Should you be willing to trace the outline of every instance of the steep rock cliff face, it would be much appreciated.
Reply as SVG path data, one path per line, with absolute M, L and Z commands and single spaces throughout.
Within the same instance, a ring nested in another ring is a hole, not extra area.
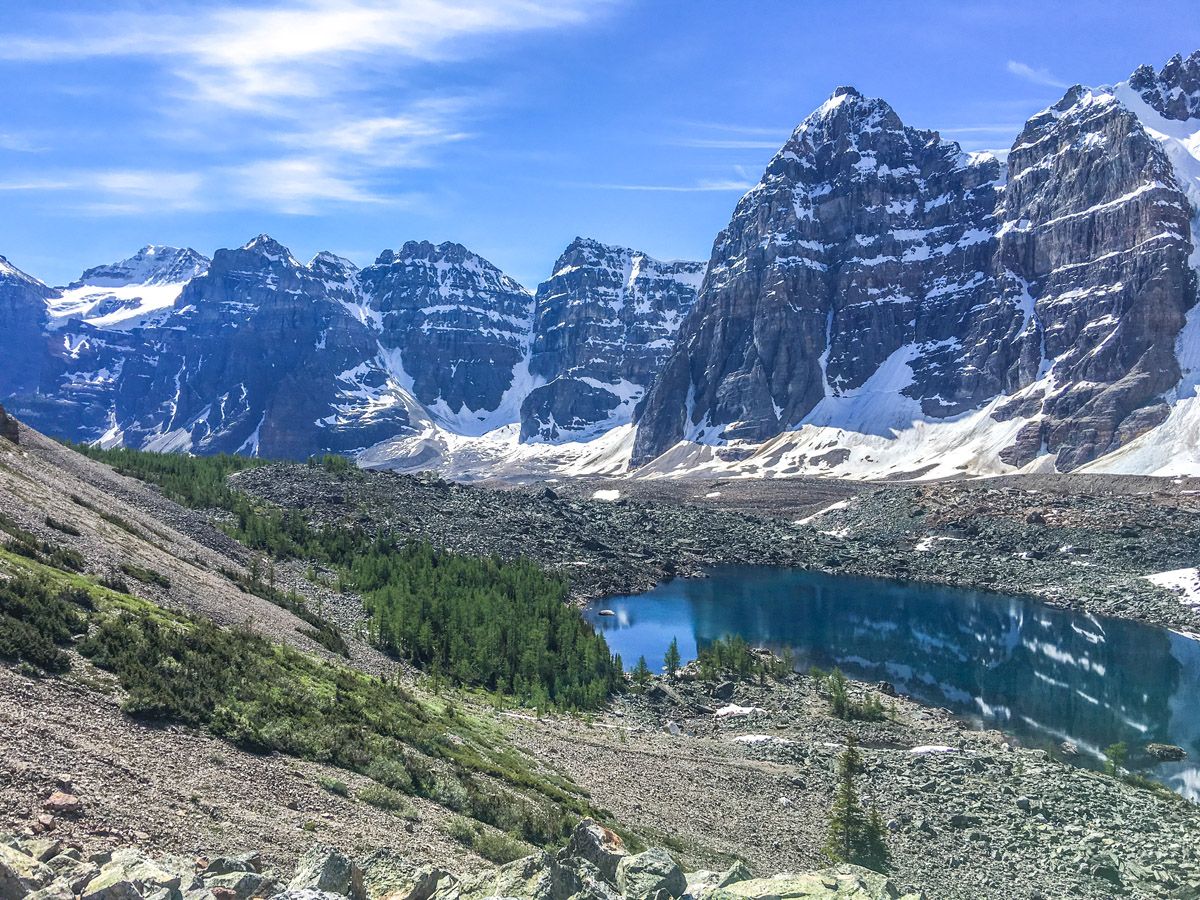
M 16 268 L 4 258 L 0 257 L 0 337 L 3 342 L 3 362 L 0 366 L 0 398 L 35 390 L 39 384 L 47 355 L 44 333 L 47 321 L 45 301 L 54 292 L 41 282 Z
M 385 251 L 373 265 L 360 272 L 359 280 L 370 309 L 380 317 L 380 344 L 396 353 L 415 397 L 441 420 L 467 433 L 481 433 L 499 423 L 496 419 L 513 416 L 528 381 L 527 358 L 533 299 L 519 283 L 458 243 L 407 242 L 399 251 Z
M 729 225 L 717 238 L 702 295 L 665 372 L 649 398 L 639 430 L 637 457 L 648 459 L 682 439 L 763 441 L 799 423 L 826 399 L 858 391 L 881 370 L 932 415 L 948 415 L 966 408 L 1011 383 L 1025 344 L 1015 339 L 1023 324 L 1019 297 L 1005 291 L 989 271 L 1001 167 L 992 156 L 968 156 L 933 133 L 905 127 L 888 104 L 843 87 L 802 123 L 768 166 L 761 182 L 740 201 Z M 983 360 L 977 335 L 1008 348 L 1005 360 Z
M 635 408 L 670 353 L 681 322 L 694 303 L 705 265 L 689 261 L 660 262 L 641 252 L 577 237 L 557 260 L 552 276 L 538 287 L 529 372 L 546 382 L 529 392 L 521 408 L 521 439 L 550 441 L 591 436 L 631 420 Z
M 321 422 L 333 413 L 342 377 L 378 353 L 373 334 L 340 303 L 330 297 L 327 282 L 344 283 L 352 273 L 334 258 L 322 257 L 309 266 L 302 265 L 279 243 L 262 235 L 239 249 L 217 251 L 207 273 L 186 286 L 172 315 L 152 334 L 143 335 L 146 351 L 128 358 L 118 387 L 115 410 L 120 439 L 128 445 L 157 449 L 186 449 L 192 452 L 236 452 L 295 458 L 326 450 L 348 450 L 363 446 L 358 436 L 345 440 L 336 420 Z
M 1043 391 L 1002 408 L 1000 415 L 1037 409 L 1037 418 L 1025 426 L 1003 458 L 1020 466 L 1041 452 L 1053 452 L 1058 469 L 1068 471 L 1112 451 L 1162 421 L 1169 411 L 1160 397 L 1181 379 L 1174 345 L 1195 297 L 1194 274 L 1189 267 L 1191 210 L 1164 152 L 1139 121 L 1110 91 L 1090 91 L 1076 86 L 1055 106 L 1031 119 L 1010 152 L 998 262 L 1025 283 L 1033 299 L 1033 325 L 1040 337 L 1049 374 Z
M 933 133 L 905 128 L 887 104 L 841 88 L 796 130 L 717 238 L 704 288 L 640 420 L 633 459 L 644 463 L 682 441 L 738 447 L 716 453 L 735 456 L 786 432 L 825 429 L 832 467 L 849 459 L 857 435 L 890 439 L 941 422 L 971 421 L 981 445 L 1000 432 L 986 422 L 1015 424 L 996 455 L 1004 463 L 1023 466 L 1044 455 L 1061 471 L 1073 470 L 1130 443 L 1168 417 L 1170 394 L 1186 375 L 1178 362 L 1185 320 L 1196 299 L 1194 219 L 1200 185 L 1186 119 L 1176 130 L 1161 123 L 1151 104 L 1172 115 L 1193 115 L 1189 89 L 1200 67 L 1200 53 L 1111 89 L 1072 88 L 1058 104 L 1032 118 L 1013 146 L 1006 171 L 993 158 L 967 155 Z
M 15 419 L 8 415 L 3 406 L 0 406 L 0 438 L 16 443 L 19 442 L 19 427 Z

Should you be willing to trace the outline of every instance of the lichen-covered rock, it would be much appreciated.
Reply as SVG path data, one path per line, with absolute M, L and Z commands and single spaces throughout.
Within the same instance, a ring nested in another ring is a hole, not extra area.
M 752 874 L 744 863 L 739 860 L 732 865 L 728 870 L 718 872 L 714 871 L 702 870 L 687 874 L 687 895 L 694 900 L 707 900 L 716 890 L 750 879 Z
M 294 876 L 288 884 L 288 889 L 293 891 L 307 889 L 342 894 L 356 900 L 366 900 L 361 869 L 338 849 L 317 846 L 306 853 L 299 862 Z
M 259 898 L 270 897 L 278 892 L 280 886 L 271 879 L 258 873 L 247 871 L 235 871 L 209 876 L 203 878 L 204 887 L 210 890 L 225 889 L 228 900 L 250 900 L 250 898 Z
M 45 887 L 54 880 L 54 872 L 39 861 L 12 846 L 0 842 L 0 900 L 20 900 L 30 893 Z
M 709 900 L 922 900 L 922 894 L 902 894 L 897 886 L 886 876 L 858 866 L 845 865 L 817 872 L 741 881 L 713 892 Z
M 666 897 L 675 898 L 682 896 L 687 888 L 687 879 L 681 868 L 664 848 L 652 848 L 642 853 L 622 858 L 617 868 L 616 884 L 622 895 L 629 900 L 661 900 Z
M 74 893 L 78 893 L 100 873 L 100 867 L 90 862 L 84 860 L 78 855 L 78 851 L 67 851 L 48 860 L 45 864 L 55 872 L 56 879 L 64 881 Z
M 575 828 L 567 845 L 559 855 L 559 859 L 574 858 L 584 859 L 595 866 L 604 880 L 615 885 L 618 865 L 622 859 L 629 855 L 619 835 L 589 818 L 585 818 Z
M 187 875 L 186 884 L 184 874 L 169 869 L 145 855 L 136 848 L 124 848 L 113 852 L 110 859 L 101 868 L 99 874 L 86 884 L 80 892 L 82 900 L 133 900 L 155 898 L 178 898 L 182 888 L 191 888 L 197 879 Z

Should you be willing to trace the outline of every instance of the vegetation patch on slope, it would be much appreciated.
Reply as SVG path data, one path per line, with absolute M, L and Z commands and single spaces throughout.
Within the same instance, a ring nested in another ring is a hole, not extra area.
M 595 633 L 566 602 L 567 584 L 526 560 L 483 559 L 440 551 L 399 534 L 369 535 L 357 527 L 311 526 L 299 510 L 276 508 L 230 489 L 224 479 L 233 472 L 262 463 L 235 456 L 191 457 L 86 447 L 81 450 L 125 474 L 156 484 L 167 496 L 189 506 L 222 510 L 232 516 L 226 526 L 231 536 L 272 557 L 313 560 L 339 569 L 343 586 L 362 592 L 371 620 L 372 636 L 381 648 L 456 683 L 514 696 L 523 702 L 542 707 L 594 710 L 624 683 L 620 659 L 612 656 L 603 637 Z M 309 464 L 352 477 L 359 475 L 343 457 L 325 457 Z M 243 587 L 291 609 L 295 607 L 250 585 L 239 579 Z
M 514 751 L 496 724 L 461 711 L 453 702 L 422 696 L 400 685 L 325 662 L 241 629 L 222 629 L 210 621 L 183 616 L 34 561 L 3 552 L 0 569 L 11 575 L 0 581 L 0 658 L 54 674 L 69 670 L 72 647 L 99 668 L 114 675 L 125 693 L 124 710 L 135 717 L 199 727 L 252 752 L 274 751 L 359 772 L 391 791 L 428 798 L 458 813 L 534 844 L 557 843 L 578 816 L 599 815 L 583 794 L 568 783 L 537 774 L 528 758 Z

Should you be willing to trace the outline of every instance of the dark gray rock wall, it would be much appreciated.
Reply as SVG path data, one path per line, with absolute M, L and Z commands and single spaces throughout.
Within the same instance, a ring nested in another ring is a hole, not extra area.
M 496 411 L 519 375 L 526 357 L 534 299 L 519 283 L 458 243 L 407 242 L 399 251 L 386 251 L 360 274 L 360 283 L 372 309 L 381 316 L 381 344 L 397 350 L 417 401 L 452 414 Z
M 47 318 L 44 300 L 54 292 L 36 279 L 15 268 L 4 258 L 0 256 L 0 353 L 4 354 L 0 367 L 0 399 L 36 390 L 40 382 L 47 358 L 47 343 L 44 336 Z
M 603 244 L 594 240 L 577 237 L 557 260 L 552 276 L 538 287 L 530 364 L 530 373 L 546 381 L 528 394 L 521 408 L 521 439 L 550 441 L 583 436 L 629 421 L 638 402 L 668 358 L 681 322 L 693 305 L 704 270 L 704 263 L 689 261 L 662 262 L 636 250 Z

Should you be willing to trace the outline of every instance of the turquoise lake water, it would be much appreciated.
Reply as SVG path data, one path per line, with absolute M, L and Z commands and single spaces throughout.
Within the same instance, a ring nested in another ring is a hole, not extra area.
M 973 723 L 1003 730 L 1025 746 L 1053 747 L 1067 740 L 1077 745 L 1084 764 L 1099 765 L 1104 747 L 1122 740 L 1130 747 L 1130 765 L 1160 779 L 1184 796 L 1200 801 L 1200 642 L 1184 635 L 1138 623 L 1051 608 L 1026 598 L 947 587 L 762 567 L 732 567 L 713 570 L 709 578 L 673 580 L 641 595 L 607 599 L 584 613 L 631 669 L 642 654 L 657 672 L 673 636 L 685 660 L 695 658 L 698 647 L 723 636 L 740 635 L 754 646 L 793 649 L 799 669 L 839 667 L 854 679 L 891 682 L 901 692 L 930 705 L 948 708 Z M 1189 755 L 1183 762 L 1156 764 L 1139 751 L 1154 741 L 1184 746 Z M 598 615 L 601 608 L 617 613 L 610 618 Z

